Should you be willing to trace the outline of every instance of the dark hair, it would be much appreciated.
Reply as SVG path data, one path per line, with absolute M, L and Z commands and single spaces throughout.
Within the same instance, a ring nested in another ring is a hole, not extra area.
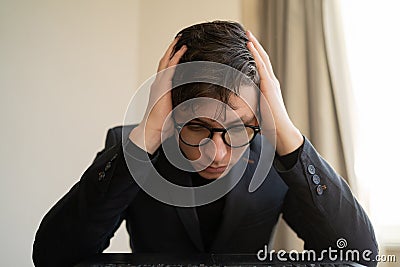
M 214 21 L 194 25 L 181 30 L 176 36 L 180 36 L 178 41 L 174 48 L 174 53 L 180 49 L 183 45 L 187 45 L 187 50 L 178 63 L 198 61 L 209 61 L 227 65 L 243 73 L 254 83 L 259 87 L 259 77 L 254 59 L 246 45 L 248 41 L 244 28 L 238 22 L 222 21 Z M 216 99 L 231 106 L 229 102 L 229 98 L 232 93 L 239 94 L 239 88 L 234 86 L 234 93 L 230 90 L 214 84 L 206 83 L 195 83 L 185 84 L 175 87 L 178 78 L 175 75 L 173 80 L 172 101 L 173 108 L 187 100 L 199 97 L 211 97 Z M 215 76 L 219 73 L 209 73 Z

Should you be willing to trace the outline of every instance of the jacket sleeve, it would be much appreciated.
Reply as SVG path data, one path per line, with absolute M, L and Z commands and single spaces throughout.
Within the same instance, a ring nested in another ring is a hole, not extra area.
M 36 234 L 33 246 L 33 259 L 35 266 L 71 266 L 92 254 L 99 253 L 109 246 L 110 240 L 124 218 L 124 212 L 133 199 L 139 189 L 138 185 L 133 180 L 125 163 L 123 147 L 124 143 L 115 131 L 111 128 L 108 132 L 105 149 L 98 153 L 93 163 L 84 173 L 79 181 L 71 188 L 69 192 L 56 203 L 44 217 Z M 131 153 L 135 155 L 134 160 L 139 158 L 148 159 L 147 153 L 136 146 L 128 138 L 125 142 Z M 134 175 L 147 176 L 146 170 L 142 168 L 137 168 L 138 172 Z M 135 165 L 139 166 L 143 162 L 138 161 Z M 157 160 L 154 157 L 151 161 Z
M 368 265 L 377 265 L 372 261 L 379 251 L 372 225 L 367 215 L 352 193 L 348 185 L 317 152 L 308 139 L 304 137 L 304 143 L 299 151 L 297 160 L 294 165 L 287 169 L 277 160 L 274 161 L 274 166 L 289 188 L 283 208 L 283 217 L 288 224 L 305 243 L 305 250 L 313 250 L 320 253 L 330 248 L 338 251 L 335 255 L 339 255 L 340 251 L 357 250 L 360 258 L 348 259 Z

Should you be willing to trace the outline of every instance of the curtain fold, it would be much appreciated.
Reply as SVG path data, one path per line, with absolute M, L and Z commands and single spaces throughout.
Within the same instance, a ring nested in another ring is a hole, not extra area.
M 348 77 L 346 73 L 347 67 L 343 51 L 343 40 L 340 29 L 340 19 L 335 5 L 338 1 L 304 0 L 256 0 L 243 2 L 246 11 L 243 17 L 243 22 L 251 30 L 254 26 L 256 35 L 269 54 L 275 73 L 280 82 L 283 96 L 290 118 L 303 134 L 309 138 L 318 151 L 334 168 L 337 172 L 347 180 L 354 190 L 355 186 L 353 153 L 354 149 L 353 135 L 352 102 Z M 277 227 L 274 243 L 274 249 L 292 249 L 301 250 L 303 244 L 282 220 Z

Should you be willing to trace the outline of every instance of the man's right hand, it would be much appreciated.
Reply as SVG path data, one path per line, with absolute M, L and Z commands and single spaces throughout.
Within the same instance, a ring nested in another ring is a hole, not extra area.
M 173 136 L 174 126 L 171 122 L 164 125 L 169 114 L 172 110 L 172 99 L 171 95 L 172 83 L 172 79 L 174 74 L 175 68 L 183 54 L 186 52 L 187 48 L 184 44 L 173 56 L 174 47 L 180 37 L 176 37 L 174 41 L 170 45 L 164 55 L 160 60 L 155 80 L 151 86 L 149 100 L 145 115 L 139 125 L 132 130 L 129 136 L 130 140 L 148 153 L 153 154 L 161 144 L 161 138 L 162 134 L 168 137 Z

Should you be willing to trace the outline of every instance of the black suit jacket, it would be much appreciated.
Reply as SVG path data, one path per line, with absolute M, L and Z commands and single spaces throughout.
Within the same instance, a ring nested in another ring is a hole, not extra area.
M 122 141 L 122 126 L 108 130 L 105 149 L 98 153 L 92 165 L 85 171 L 80 180 L 44 217 L 37 232 L 33 249 L 33 261 L 38 266 L 69 266 L 107 248 L 110 240 L 122 221 L 126 220 L 127 229 L 131 238 L 131 247 L 134 252 L 162 252 L 193 253 L 205 251 L 197 215 L 196 208 L 177 207 L 160 202 L 148 195 L 139 187 L 130 174 L 124 157 L 123 146 L 140 161 L 134 162 L 136 175 L 151 179 L 152 174 L 143 162 L 147 160 L 147 164 L 151 164 L 167 179 L 177 184 L 190 186 L 190 173 L 178 169 L 171 165 L 160 148 L 150 162 L 146 153 L 127 139 Z M 239 183 L 226 196 L 222 219 L 219 230 L 209 252 L 224 253 L 255 253 L 269 243 L 275 225 L 280 214 L 305 243 L 305 248 L 320 251 L 329 247 L 337 250 L 336 241 L 340 238 L 345 238 L 347 242 L 347 249 L 372 250 L 372 257 L 379 253 L 372 226 L 367 216 L 344 181 L 316 151 L 309 141 L 305 138 L 297 161 L 291 169 L 286 169 L 276 160 L 262 185 L 253 193 L 248 192 L 249 184 L 260 153 L 260 145 L 262 136 L 258 135 L 250 146 L 249 163 Z M 314 175 L 318 175 L 321 181 L 317 185 Z M 326 189 L 321 191 L 318 185 L 325 185 Z M 134 126 L 124 126 L 128 132 Z M 172 138 L 167 142 L 175 142 Z

